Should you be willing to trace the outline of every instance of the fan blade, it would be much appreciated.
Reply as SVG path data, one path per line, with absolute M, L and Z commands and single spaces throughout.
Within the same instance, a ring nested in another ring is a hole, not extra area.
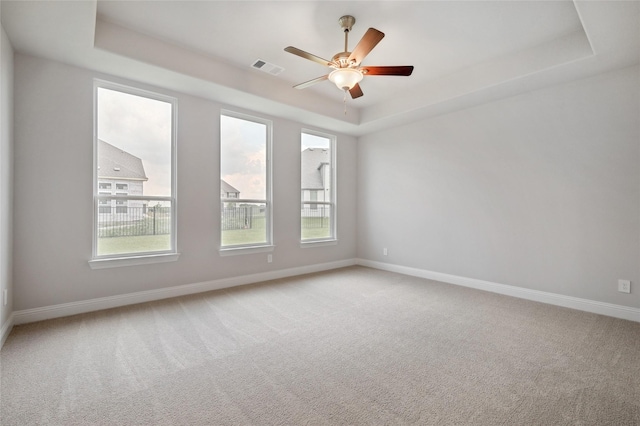
M 359 68 L 364 74 L 365 76 L 372 75 L 380 75 L 403 76 L 411 76 L 414 66 L 367 66 Z
M 305 82 L 299 84 L 293 87 L 297 89 L 303 89 L 328 79 L 328 75 L 324 75 L 326 76 L 319 77 L 315 79 Z
M 354 99 L 358 98 L 364 95 L 359 84 L 356 84 L 349 92 L 353 100 Z
M 373 28 L 369 28 L 365 34 L 356 46 L 351 54 L 348 59 L 350 64 L 354 60 L 356 65 L 359 65 L 363 60 L 380 41 L 384 38 L 385 34 Z
M 331 66 L 332 63 L 324 59 L 294 47 L 290 46 L 284 49 L 284 50 L 288 52 L 301 57 L 307 59 L 325 66 Z

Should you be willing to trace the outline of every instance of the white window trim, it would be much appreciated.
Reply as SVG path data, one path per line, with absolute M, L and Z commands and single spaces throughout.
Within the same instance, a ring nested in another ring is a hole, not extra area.
M 273 252 L 276 246 L 272 245 L 268 245 L 260 246 L 254 245 L 256 246 L 238 246 L 220 247 L 219 253 L 221 257 L 230 256 L 260 253 Z
M 239 202 L 254 201 L 264 202 L 266 216 L 265 220 L 266 232 L 266 242 L 247 245 L 222 246 L 222 222 L 220 217 L 220 246 L 219 250 L 220 256 L 225 256 L 249 254 L 273 251 L 273 220 L 272 167 L 272 157 L 273 122 L 270 120 L 225 109 L 220 110 L 220 117 L 225 116 L 257 123 L 262 124 L 266 126 L 266 191 L 266 200 L 252 200 L 240 198 L 228 199 L 219 198 L 220 204 L 226 201 L 235 203 Z M 219 154 L 220 168 L 221 169 L 222 156 Z M 222 136 L 220 132 L 220 148 L 222 143 Z M 219 183 L 221 185 L 222 176 L 219 176 Z M 219 194 L 223 190 L 220 187 Z
M 102 269 L 116 267 L 143 265 L 155 263 L 161 263 L 177 261 L 181 253 L 166 253 L 162 253 L 145 255 L 114 258 L 104 258 L 90 260 L 89 263 L 91 269 Z
M 177 149 L 176 145 L 177 137 L 177 98 L 133 87 L 94 78 L 93 92 L 94 96 L 93 103 L 93 224 L 92 257 L 88 263 L 92 269 L 98 269 L 127 266 L 169 262 L 178 260 L 180 255 L 177 251 Z M 172 108 L 171 123 L 172 130 L 171 139 L 171 197 L 161 197 L 171 200 L 171 221 L 170 250 L 145 252 L 97 256 L 97 217 L 99 206 L 99 190 L 98 186 L 97 161 L 98 129 L 97 123 L 98 111 L 98 98 L 97 94 L 99 88 L 108 89 L 164 102 L 170 103 Z
M 315 239 L 313 240 L 304 240 L 300 242 L 300 247 L 303 248 L 319 247 L 326 246 L 333 246 L 338 244 L 338 240 L 336 239 Z
M 303 128 L 300 133 L 301 137 L 303 133 L 328 139 L 330 140 L 331 162 L 331 198 L 328 203 L 333 207 L 330 224 L 331 228 L 331 236 L 326 238 L 308 239 L 302 239 L 302 229 L 301 222 L 299 227 L 300 237 L 300 247 L 304 248 L 324 246 L 336 245 L 338 241 L 337 214 L 338 209 L 337 202 L 337 154 L 336 156 L 337 136 L 321 132 Z M 310 203 L 300 199 L 301 205 Z M 317 204 L 327 204 L 322 202 L 317 202 Z M 298 193 L 302 194 L 302 187 Z

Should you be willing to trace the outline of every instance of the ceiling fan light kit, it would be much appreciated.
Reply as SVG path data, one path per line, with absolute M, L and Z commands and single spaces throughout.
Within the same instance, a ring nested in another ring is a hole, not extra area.
M 353 68 L 340 68 L 333 71 L 329 74 L 328 79 L 336 85 L 340 89 L 346 91 L 350 90 L 363 79 L 363 75 L 361 71 Z
M 352 15 L 344 15 L 337 21 L 345 34 L 344 51 L 334 55 L 330 61 L 291 46 L 283 49 L 288 52 L 328 67 L 334 69 L 329 74 L 294 86 L 297 89 L 302 89 L 326 80 L 333 82 L 339 89 L 350 94 L 353 99 L 364 96 L 359 84 L 366 75 L 374 76 L 378 75 L 401 76 L 410 76 L 413 70 L 413 66 L 376 66 L 360 67 L 361 62 L 382 39 L 385 34 L 373 28 L 369 28 L 352 52 L 348 52 L 348 35 L 356 21 Z

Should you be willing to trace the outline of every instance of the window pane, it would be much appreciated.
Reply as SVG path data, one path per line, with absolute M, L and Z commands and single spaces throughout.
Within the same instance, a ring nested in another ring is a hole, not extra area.
M 301 240 L 327 239 L 334 237 L 333 215 L 334 203 L 333 199 L 332 138 L 308 133 L 302 133 L 301 140 Z
M 143 185 L 135 185 L 137 191 L 144 191 L 144 195 L 171 196 L 172 170 L 171 163 L 172 147 L 172 103 L 166 102 L 104 88 L 98 88 L 98 169 L 99 183 L 107 183 L 110 188 L 116 184 L 132 186 L 137 182 L 143 181 Z M 142 196 L 142 192 L 134 193 L 132 188 L 129 193 Z
M 268 187 L 268 145 L 269 125 L 262 122 L 249 120 L 227 115 L 221 115 L 221 142 L 220 146 L 221 170 L 220 190 L 221 204 L 221 246 L 261 245 L 270 243 Z
M 96 241 L 95 256 L 107 256 L 172 250 L 172 154 L 173 136 L 172 123 L 173 107 L 172 103 L 98 86 L 97 91 L 97 161 L 96 180 L 99 191 L 97 196 Z

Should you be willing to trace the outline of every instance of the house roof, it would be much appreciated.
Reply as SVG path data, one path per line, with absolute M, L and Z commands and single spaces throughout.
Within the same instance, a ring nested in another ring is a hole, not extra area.
M 98 153 L 98 178 L 107 179 L 138 180 L 148 181 L 145 171 L 142 160 L 139 158 L 121 149 L 102 140 L 99 140 Z
M 241 192 L 240 191 L 225 181 L 221 179 L 221 191 L 225 193 L 234 193 L 234 192 L 239 194 Z
M 301 185 L 302 189 L 324 189 L 323 181 L 321 173 L 321 168 L 322 164 L 330 164 L 330 153 L 328 149 L 320 148 L 308 148 L 301 152 Z

